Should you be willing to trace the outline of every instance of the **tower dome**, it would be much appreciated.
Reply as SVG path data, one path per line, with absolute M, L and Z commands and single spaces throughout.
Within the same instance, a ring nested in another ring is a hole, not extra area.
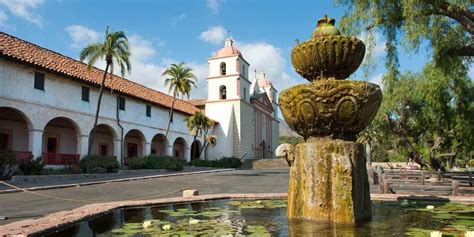
M 258 81 L 258 85 L 260 88 L 269 87 L 273 86 L 271 82 L 266 78 L 266 74 L 263 72 L 262 71 L 259 75 Z
M 230 38 L 229 38 L 225 40 L 225 42 L 224 47 L 219 50 L 215 55 L 214 58 L 226 57 L 235 56 L 241 56 L 241 52 L 236 48 L 233 46 L 233 42 L 235 42 Z

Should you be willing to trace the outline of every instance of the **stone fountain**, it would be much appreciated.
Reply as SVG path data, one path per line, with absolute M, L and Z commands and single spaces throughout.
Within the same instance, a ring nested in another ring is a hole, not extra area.
M 281 111 L 288 125 L 305 139 L 305 143 L 296 145 L 284 144 L 279 147 L 276 153 L 285 156 L 290 166 L 290 174 L 288 196 L 288 218 L 293 219 L 305 219 L 352 224 L 371 217 L 371 204 L 365 154 L 362 144 L 356 142 L 356 135 L 372 122 L 380 105 L 382 97 L 381 89 L 377 85 L 363 81 L 352 81 L 346 80 L 360 65 L 365 55 L 365 44 L 355 37 L 343 36 L 334 25 L 336 20 L 326 17 L 319 20 L 311 39 L 298 44 L 292 49 L 291 58 L 295 71 L 311 82 L 292 87 L 282 92 L 279 99 Z

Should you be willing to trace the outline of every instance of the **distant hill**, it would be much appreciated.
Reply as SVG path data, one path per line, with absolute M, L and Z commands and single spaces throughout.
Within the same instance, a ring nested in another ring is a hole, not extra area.
M 299 136 L 296 132 L 291 129 L 288 124 L 284 120 L 280 119 L 279 130 L 280 136 L 285 136 L 294 137 Z

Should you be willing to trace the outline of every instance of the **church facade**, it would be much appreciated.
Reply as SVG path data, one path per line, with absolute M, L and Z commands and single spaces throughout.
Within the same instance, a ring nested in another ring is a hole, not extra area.
M 276 103 L 271 99 L 276 97 L 276 92 L 262 74 L 261 80 L 254 79 L 253 88 L 248 78 L 248 64 L 240 53 L 235 56 L 220 56 L 209 59 L 208 99 L 195 101 L 177 100 L 175 104 L 175 116 L 169 134 L 165 137 L 169 111 L 173 97 L 118 76 L 107 76 L 96 136 L 92 145 L 92 155 L 113 156 L 126 165 L 130 158 L 152 154 L 173 156 L 184 160 L 199 159 L 192 156 L 192 149 L 200 149 L 203 143 L 188 131 L 184 119 L 201 110 L 205 110 L 206 115 L 217 122 L 211 133 L 217 136 L 217 146 L 207 149 L 207 158 L 218 159 L 224 156 L 232 156 L 245 159 L 264 158 L 272 157 L 278 138 L 278 128 L 272 127 L 278 123 L 275 117 Z M 74 164 L 87 154 L 88 141 L 93 125 L 100 84 L 104 72 L 99 69 L 87 70 L 87 65 L 76 60 L 7 34 L 0 33 L 0 151 L 13 150 L 18 160 L 42 157 L 47 165 L 63 165 Z M 156 75 L 158 81 L 161 75 Z M 221 69 L 225 69 L 224 76 Z
M 229 38 L 225 42 L 224 47 L 218 50 L 214 56 L 208 59 L 209 73 L 207 78 L 208 88 L 208 96 L 206 100 L 202 100 L 200 106 L 205 110 L 205 114 L 213 120 L 218 121 L 218 125 L 214 128 L 213 132 L 218 138 L 218 144 L 212 149 L 208 151 L 210 157 L 227 157 L 232 156 L 244 159 L 274 158 L 274 151 L 278 145 L 279 133 L 279 122 L 277 118 L 277 107 L 276 99 L 277 92 L 264 73 L 260 73 L 258 77 L 249 78 L 249 64 L 238 49 L 233 44 L 233 40 Z

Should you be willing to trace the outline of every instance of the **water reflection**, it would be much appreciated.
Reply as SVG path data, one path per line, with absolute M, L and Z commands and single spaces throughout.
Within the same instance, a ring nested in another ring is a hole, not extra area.
M 407 208 L 402 207 L 399 202 L 373 202 L 373 217 L 370 221 L 359 223 L 355 226 L 351 225 L 335 225 L 328 222 L 319 222 L 303 220 L 286 220 L 286 208 L 243 208 L 234 205 L 228 204 L 229 200 L 220 200 L 220 201 L 189 203 L 136 208 L 119 209 L 99 216 L 87 221 L 77 224 L 66 229 L 45 235 L 58 237 L 69 236 L 112 236 L 111 231 L 129 225 L 138 225 L 132 223 L 141 223 L 137 226 L 141 228 L 143 221 L 152 219 L 157 220 L 168 221 L 174 228 L 180 225 L 184 228 L 182 223 L 188 223 L 191 218 L 198 219 L 202 222 L 209 220 L 218 220 L 218 224 L 229 223 L 236 232 L 243 235 L 252 234 L 259 237 L 259 233 L 249 233 L 247 227 L 252 226 L 262 227 L 273 236 L 327 236 L 332 237 L 393 236 L 401 236 L 407 233 L 408 229 L 412 227 L 427 229 L 441 230 L 448 224 L 444 221 L 434 218 L 432 213 L 413 210 L 419 207 L 425 208 L 426 204 L 417 204 L 417 207 Z M 474 216 L 474 212 L 462 212 L 466 216 Z M 142 233 L 129 236 L 149 236 Z M 204 225 L 200 229 L 211 228 Z

